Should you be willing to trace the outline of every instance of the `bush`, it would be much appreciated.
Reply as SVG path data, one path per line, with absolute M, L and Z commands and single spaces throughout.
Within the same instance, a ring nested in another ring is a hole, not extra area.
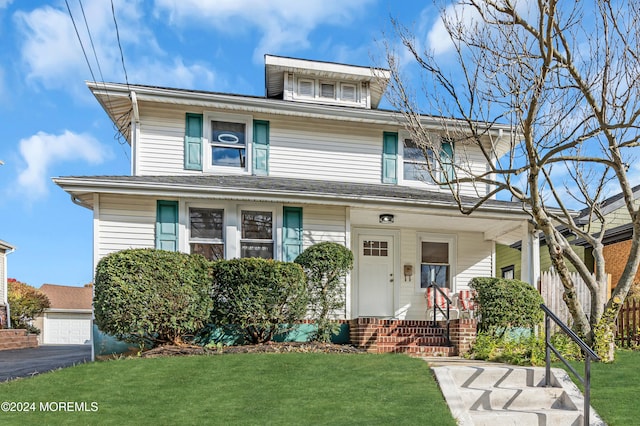
M 211 287 L 210 263 L 203 256 L 149 249 L 133 249 L 113 253 L 100 260 L 96 268 L 94 307 L 97 326 L 103 331 L 120 339 L 141 346 L 167 343 L 180 344 L 188 336 L 198 331 L 209 317 L 213 302 L 209 296 Z
M 480 359 L 495 362 L 502 362 L 515 365 L 527 365 L 540 366 L 545 365 L 545 340 L 544 335 L 536 336 L 531 333 L 513 336 L 505 335 L 500 337 L 486 333 L 479 333 L 469 354 L 469 358 Z M 557 333 L 551 336 L 551 342 L 566 360 L 583 360 L 581 349 L 567 336 L 563 333 Z M 551 362 L 560 361 L 551 351 Z
M 317 331 L 313 339 L 329 343 L 332 334 L 338 335 L 340 328 L 340 324 L 331 320 L 331 315 L 345 306 L 345 288 L 344 281 L 347 274 L 353 267 L 353 254 L 347 247 L 331 242 L 322 242 L 308 248 L 295 259 L 295 263 L 300 264 L 304 270 L 308 281 L 307 285 L 311 315 L 317 325 Z
M 10 308 L 10 317 L 12 328 L 25 329 L 30 333 L 39 334 L 40 330 L 32 325 L 31 322 L 46 309 L 50 307 L 50 302 L 47 296 L 37 289 L 14 279 L 8 279 L 8 300 Z
M 501 336 L 510 329 L 516 327 L 523 327 L 532 329 L 543 321 L 544 316 L 540 306 L 544 301 L 535 288 L 529 284 L 521 281 L 497 278 L 474 278 L 469 284 L 476 292 L 475 300 L 479 306 L 477 311 L 480 318 L 478 326 L 479 331 Z
M 213 265 L 213 287 L 212 294 L 214 305 L 212 313 L 212 323 L 223 326 L 240 327 L 246 340 L 256 343 L 263 343 L 271 340 L 275 334 L 285 331 L 303 318 L 306 312 L 307 302 L 304 273 L 298 264 L 255 258 L 238 259 L 217 261 Z

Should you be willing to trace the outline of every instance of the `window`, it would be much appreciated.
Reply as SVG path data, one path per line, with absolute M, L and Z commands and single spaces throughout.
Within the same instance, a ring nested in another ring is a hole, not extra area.
M 211 165 L 216 166 L 246 168 L 246 124 L 233 122 L 219 121 L 211 121 Z
M 241 257 L 256 257 L 270 259 L 274 258 L 273 221 L 273 213 L 266 211 L 253 211 L 243 210 L 241 213 Z
M 329 98 L 334 99 L 335 97 L 335 84 L 331 83 L 321 83 L 320 86 L 320 96 L 324 98 Z
M 431 149 L 418 147 L 416 143 L 410 139 L 404 139 L 403 162 L 403 176 L 404 180 L 420 181 L 427 182 L 434 182 L 429 173 L 428 163 L 430 163 L 432 168 L 434 167 L 433 151 Z
M 421 288 L 427 288 L 430 284 L 434 283 L 441 287 L 446 287 L 451 288 L 450 277 L 449 242 L 435 242 L 423 241 L 421 244 Z
M 215 260 L 224 259 L 223 217 L 225 212 L 221 209 L 189 208 L 189 240 L 191 253 L 200 254 L 210 260 Z
M 515 277 L 515 273 L 514 275 L 515 270 L 514 265 L 512 265 L 505 267 L 501 268 L 501 277 L 505 279 L 514 279 Z
M 314 97 L 315 93 L 314 92 L 314 86 L 315 84 L 313 80 L 298 80 L 298 94 L 301 96 Z
M 363 241 L 363 255 L 365 256 L 388 257 L 388 241 Z
M 341 100 L 351 102 L 356 102 L 357 100 L 357 95 L 356 86 L 351 84 L 341 84 L 341 94 L 340 96 Z

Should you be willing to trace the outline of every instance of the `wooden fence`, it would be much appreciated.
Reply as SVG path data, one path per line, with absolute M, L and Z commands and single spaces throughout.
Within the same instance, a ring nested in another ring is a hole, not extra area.
M 539 291 L 546 305 L 557 317 L 570 326 L 573 322 L 572 318 L 566 305 L 563 299 L 564 289 L 558 274 L 553 271 L 547 271 L 541 273 L 539 285 Z M 576 289 L 577 297 L 588 316 L 589 314 L 591 299 L 591 295 L 586 284 L 577 272 L 570 273 L 570 275 Z M 610 294 L 610 284 L 607 292 Z
M 616 344 L 620 347 L 637 347 L 640 343 L 640 334 L 638 328 L 640 325 L 640 302 L 627 300 L 626 300 L 622 307 L 616 322 L 617 331 L 616 336 Z

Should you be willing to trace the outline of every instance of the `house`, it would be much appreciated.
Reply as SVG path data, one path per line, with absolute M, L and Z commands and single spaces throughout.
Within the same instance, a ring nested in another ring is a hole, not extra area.
M 10 327 L 10 309 L 8 301 L 7 266 L 7 255 L 14 251 L 15 248 L 11 245 L 4 241 L 0 240 L 0 329 Z
M 535 282 L 538 246 L 519 203 L 492 200 L 471 216 L 462 216 L 448 191 L 429 178 L 423 167 L 437 155 L 444 155 L 472 170 L 485 171 L 487 166 L 478 148 L 441 138 L 442 119 L 424 115 L 422 123 L 438 140 L 439 150 L 424 155 L 411 139 L 397 113 L 378 108 L 391 73 L 383 69 L 265 55 L 265 96 L 252 96 L 130 84 L 92 82 L 86 83 L 131 148 L 131 176 L 71 176 L 54 178 L 54 182 L 71 195 L 74 202 L 94 211 L 94 267 L 105 254 L 124 249 L 153 247 L 202 254 L 210 259 L 260 257 L 291 261 L 304 249 L 323 240 L 337 242 L 352 249 L 356 263 L 347 283 L 347 301 L 343 318 L 390 318 L 402 320 L 425 320 L 425 287 L 432 281 L 455 292 L 468 288 L 469 281 L 475 276 L 494 276 L 496 244 L 526 240 L 522 257 L 531 267 L 524 279 Z M 500 157 L 508 148 L 509 127 L 493 126 L 487 134 L 486 146 Z M 460 185 L 465 201 L 470 203 L 485 194 L 470 186 Z
M 601 213 L 606 220 L 606 226 L 602 241 L 604 246 L 603 253 L 605 264 L 605 270 L 611 277 L 611 288 L 615 288 L 622 274 L 629 256 L 633 234 L 633 229 L 630 216 L 625 204 L 622 193 L 618 193 L 604 200 L 600 205 L 600 209 Z M 640 204 L 640 185 L 637 185 L 632 188 L 633 198 L 633 204 L 637 209 Z M 586 226 L 589 222 L 588 211 L 583 211 L 578 220 Z M 640 285 L 640 271 L 637 272 L 634 282 L 636 292 L 639 290 L 638 285 Z M 587 251 L 591 248 L 584 240 L 580 240 L 576 243 Z
M 69 344 L 90 344 L 92 328 L 92 301 L 93 295 L 91 286 L 78 287 L 48 284 L 43 284 L 39 290 L 47 296 L 50 302 L 50 307 L 45 310 L 42 315 L 35 319 L 34 325 L 41 330 L 39 337 L 39 343 L 60 345 Z
M 615 288 L 624 268 L 629 254 L 632 235 L 632 228 L 628 211 L 625 205 L 622 193 L 618 193 L 602 201 L 599 205 L 600 212 L 605 219 L 605 233 L 602 241 L 605 247 L 603 253 L 605 258 L 606 272 L 611 275 L 611 287 Z M 496 276 L 519 279 L 521 270 L 520 257 L 521 241 L 508 246 L 496 244 L 497 261 Z M 591 246 L 583 239 L 571 234 L 570 230 L 565 230 L 564 234 L 573 246 L 574 250 L 590 270 L 594 270 L 595 261 L 591 251 Z M 544 235 L 540 235 L 540 270 L 545 272 L 554 269 L 547 249 Z M 575 222 L 584 227 L 588 226 L 591 221 L 589 217 L 589 208 L 576 212 Z M 636 207 L 640 204 L 640 184 L 632 188 Z M 570 272 L 576 272 L 575 267 L 569 263 L 566 264 Z M 640 271 L 636 279 L 640 284 Z M 592 222 L 598 226 L 597 221 Z M 598 232 L 595 228 L 593 232 Z

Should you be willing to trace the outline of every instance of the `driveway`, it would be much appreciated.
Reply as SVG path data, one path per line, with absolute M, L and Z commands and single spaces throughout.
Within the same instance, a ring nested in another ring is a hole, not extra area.
M 43 345 L 36 348 L 0 351 L 0 382 L 2 382 L 20 377 L 29 377 L 33 375 L 90 361 L 91 359 L 91 345 Z

